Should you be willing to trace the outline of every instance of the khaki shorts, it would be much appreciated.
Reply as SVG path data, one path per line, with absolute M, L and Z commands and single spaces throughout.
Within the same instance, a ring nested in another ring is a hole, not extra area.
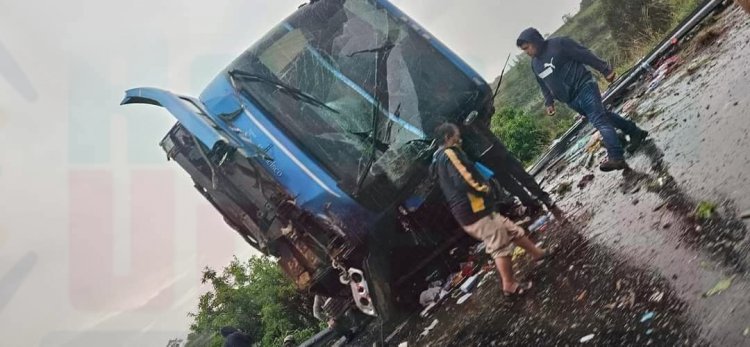
M 497 213 L 493 213 L 470 225 L 463 227 L 466 232 L 473 237 L 485 243 L 486 251 L 492 258 L 510 256 L 513 248 L 511 242 L 517 238 L 525 235 L 524 229 L 518 226 L 509 219 Z

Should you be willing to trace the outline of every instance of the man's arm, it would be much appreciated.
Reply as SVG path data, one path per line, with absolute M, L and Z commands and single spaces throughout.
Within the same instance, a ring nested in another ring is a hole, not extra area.
M 554 105 L 554 98 L 551 92 L 542 79 L 537 76 L 536 75 L 536 79 L 539 85 L 545 100 L 545 106 L 549 107 Z
M 566 37 L 561 37 L 560 40 L 563 51 L 569 58 L 589 66 L 595 69 L 605 76 L 610 76 L 612 72 L 612 67 L 608 63 L 597 56 L 587 48 L 583 46 L 574 40 Z

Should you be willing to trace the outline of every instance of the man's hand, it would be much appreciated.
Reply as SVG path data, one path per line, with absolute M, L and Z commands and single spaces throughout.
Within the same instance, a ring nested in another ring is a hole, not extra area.
M 617 76 L 616 72 L 613 70 L 610 74 L 605 77 L 606 81 L 610 83 L 612 83 L 615 79 Z
M 554 116 L 556 114 L 556 110 L 554 105 L 549 105 L 551 106 L 547 106 L 546 111 L 548 116 Z

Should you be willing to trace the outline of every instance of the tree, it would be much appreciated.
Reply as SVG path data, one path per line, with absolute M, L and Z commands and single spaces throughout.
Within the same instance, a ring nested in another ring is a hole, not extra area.
M 528 115 L 518 109 L 506 107 L 493 117 L 492 124 L 492 129 L 500 138 L 511 152 L 522 162 L 528 163 L 535 159 L 543 150 L 549 139 L 549 133 L 539 124 L 535 118 Z
M 211 286 L 211 289 L 200 297 L 197 313 L 189 313 L 195 321 L 191 324 L 186 346 L 221 346 L 224 339 L 217 333 L 222 326 L 233 326 L 249 334 L 263 346 L 280 346 L 285 335 L 293 335 L 297 341 L 304 341 L 320 329 L 322 325 L 311 315 L 312 298 L 297 291 L 293 283 L 286 278 L 278 265 L 269 257 L 254 257 L 245 262 L 241 262 L 236 258 L 220 273 L 208 268 L 204 269 L 202 282 Z

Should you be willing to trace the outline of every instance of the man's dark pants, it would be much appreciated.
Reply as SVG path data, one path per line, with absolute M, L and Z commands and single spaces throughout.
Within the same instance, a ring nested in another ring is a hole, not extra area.
M 580 114 L 584 115 L 593 126 L 600 132 L 602 139 L 610 160 L 622 160 L 624 157 L 624 152 L 620 141 L 614 128 L 616 128 L 631 136 L 636 135 L 641 131 L 635 123 L 605 109 L 602 102 L 600 92 L 597 84 L 593 81 L 588 83 L 578 91 L 577 96 L 567 105 Z
M 520 162 L 513 156 L 499 139 L 494 134 L 490 133 L 486 137 L 492 141 L 492 147 L 481 155 L 481 162 L 493 171 L 499 184 L 511 194 L 517 197 L 526 206 L 539 206 L 539 201 L 551 208 L 552 202 L 548 194 L 543 190 L 536 181 L 535 178 L 528 173 Z M 489 132 L 489 128 L 479 128 L 483 131 Z

